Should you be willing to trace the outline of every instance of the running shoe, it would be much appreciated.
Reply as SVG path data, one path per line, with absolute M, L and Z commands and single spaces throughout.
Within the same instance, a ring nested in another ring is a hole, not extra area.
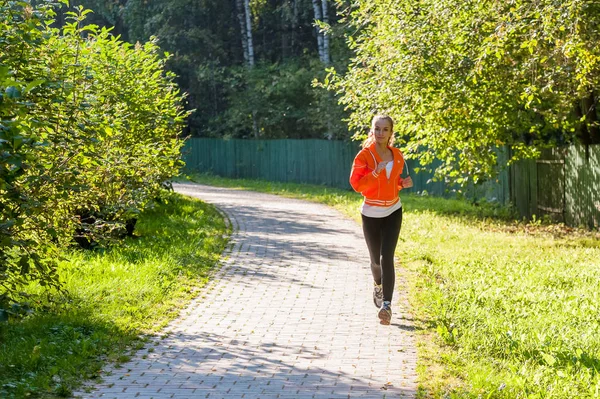
M 383 289 L 381 284 L 377 285 L 378 284 L 374 284 L 373 295 L 373 301 L 375 305 L 377 308 L 381 308 L 383 301 Z
M 390 325 L 392 315 L 391 304 L 389 301 L 383 301 L 383 303 L 378 313 L 378 316 L 380 320 L 380 324 L 385 325 Z

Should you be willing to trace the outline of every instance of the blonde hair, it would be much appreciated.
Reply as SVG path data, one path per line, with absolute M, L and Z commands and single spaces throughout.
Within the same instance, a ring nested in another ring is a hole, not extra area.
M 392 133 L 388 142 L 388 146 L 392 146 L 394 140 L 394 136 L 393 132 L 394 122 L 392 118 L 388 115 L 382 114 L 378 114 L 373 117 L 371 123 L 371 127 L 367 139 L 363 142 L 362 147 L 365 148 L 371 145 L 374 141 L 373 132 L 374 134 L 374 128 L 377 121 L 382 120 L 388 121 L 390 124 Z

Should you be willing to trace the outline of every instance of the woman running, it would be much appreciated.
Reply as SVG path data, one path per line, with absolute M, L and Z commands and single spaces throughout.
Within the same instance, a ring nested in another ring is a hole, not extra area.
M 398 149 L 392 146 L 394 141 L 393 124 L 392 118 L 386 115 L 378 115 L 373 118 L 368 137 L 361 150 L 354 159 L 350 179 L 350 183 L 354 190 L 361 193 L 365 198 L 360 208 L 364 235 L 370 256 L 372 274 L 374 279 L 373 301 L 379 310 L 378 315 L 381 324 L 389 325 L 392 317 L 391 304 L 395 282 L 394 254 L 398 239 L 402 222 L 402 204 L 399 197 L 399 191 L 414 186 L 411 177 L 402 178 L 401 174 L 405 164 L 404 157 Z

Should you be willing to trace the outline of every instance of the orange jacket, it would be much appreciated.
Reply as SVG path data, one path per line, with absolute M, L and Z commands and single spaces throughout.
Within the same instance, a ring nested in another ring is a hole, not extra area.
M 376 142 L 367 147 L 362 149 L 357 155 L 354 160 L 350 177 L 350 183 L 354 190 L 361 193 L 365 198 L 365 203 L 374 206 L 390 206 L 396 203 L 399 199 L 398 193 L 402 189 L 401 180 L 401 174 L 403 170 L 405 162 L 402 153 L 395 147 L 387 147 L 393 152 L 393 165 L 389 180 L 384 169 L 378 175 L 375 171 L 378 165 L 382 160 L 375 148 Z

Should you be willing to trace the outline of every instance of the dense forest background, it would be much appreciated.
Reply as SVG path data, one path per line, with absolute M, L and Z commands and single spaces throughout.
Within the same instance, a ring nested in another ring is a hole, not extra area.
M 94 11 L 85 22 L 103 26 L 114 26 L 113 33 L 132 43 L 143 43 L 156 35 L 160 48 L 172 55 L 166 67 L 177 74 L 177 83 L 187 95 L 186 109 L 196 109 L 190 116 L 186 134 L 199 137 L 254 138 L 318 138 L 337 139 L 349 137 L 348 128 L 343 119 L 347 117 L 334 94 L 312 84 L 315 79 L 322 80 L 325 75 L 325 68 L 331 66 L 343 71 L 348 63 L 350 52 L 346 45 L 337 11 L 342 4 L 324 0 L 77 0 L 70 3 L 71 8 L 81 5 Z M 325 23 L 320 27 L 315 24 L 317 20 Z M 59 12 L 64 15 L 66 8 Z
M 600 7 L 592 0 L 483 2 L 447 0 L 402 1 L 392 0 L 78 0 L 70 2 L 71 9 L 80 5 L 93 10 L 85 22 L 114 27 L 113 33 L 131 43 L 143 43 L 155 36 L 161 49 L 171 54 L 166 67 L 177 75 L 176 81 L 187 95 L 185 108 L 192 111 L 184 132 L 186 136 L 229 138 L 289 138 L 364 139 L 373 113 L 387 113 L 395 119 L 396 143 L 408 158 L 417 159 L 424 168 L 435 164 L 436 178 L 474 184 L 492 178 L 510 163 L 525 158 L 536 158 L 544 147 L 563 146 L 578 142 L 587 145 L 600 144 L 600 116 L 597 93 L 600 87 Z M 509 161 L 498 163 L 499 147 L 509 152 Z M 59 11 L 58 24 L 66 11 L 64 7 Z

